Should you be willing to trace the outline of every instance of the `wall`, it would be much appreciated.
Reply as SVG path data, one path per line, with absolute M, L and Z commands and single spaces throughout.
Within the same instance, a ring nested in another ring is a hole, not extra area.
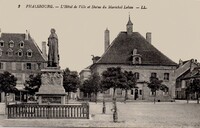
M 5 103 L 0 103 L 0 115 L 3 114 L 5 114 Z
M 4 64 L 4 68 L 2 69 L 0 69 L 0 73 L 4 73 L 2 72 L 7 71 L 11 73 L 16 77 L 18 78 L 16 87 L 18 90 L 22 90 L 24 88 L 24 84 L 27 79 L 28 79 L 30 74 L 35 74 L 40 73 L 40 68 L 45 67 L 46 64 L 41 62 L 40 62 L 41 64 L 39 68 L 38 63 L 34 62 L 4 62 L 0 61 Z M 26 69 L 26 63 L 31 63 L 33 68 L 31 69 Z M 1 97 L 1 101 L 2 103 L 4 99 L 4 95 L 2 95 Z M 8 97 L 13 98 L 14 98 L 14 95 L 11 95 Z
M 157 94 L 160 99 L 166 101 L 166 100 L 175 98 L 175 74 L 174 72 L 176 68 L 175 66 L 143 66 L 125 65 L 105 65 L 101 64 L 103 65 L 96 65 L 93 67 L 92 68 L 92 72 L 97 72 L 101 75 L 103 71 L 107 70 L 108 67 L 116 67 L 120 66 L 124 72 L 125 69 L 127 71 L 138 72 L 140 75 L 138 82 L 142 83 L 143 82 L 145 84 L 138 84 L 139 88 L 143 90 L 143 95 L 138 97 L 140 98 L 138 99 L 145 100 L 152 100 L 153 98 L 153 96 L 150 96 L 150 90 L 145 83 L 145 82 L 149 82 L 149 78 L 150 78 L 152 72 L 153 72 L 157 73 L 157 77 L 160 79 L 158 80 L 163 80 L 163 82 L 169 89 L 169 91 L 168 95 L 163 95 L 163 92 L 161 91 L 160 90 Z M 169 73 L 169 80 L 164 80 L 164 73 Z M 133 98 L 129 90 L 128 94 L 129 98 Z M 124 92 L 122 96 L 125 94 Z M 112 95 L 112 93 L 109 94 Z M 111 90 L 110 92 L 112 92 Z

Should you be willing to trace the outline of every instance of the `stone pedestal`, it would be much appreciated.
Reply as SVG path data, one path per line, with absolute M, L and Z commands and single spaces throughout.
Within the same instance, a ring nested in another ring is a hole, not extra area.
M 62 71 L 60 69 L 52 67 L 47 67 L 46 69 L 42 69 L 41 72 L 42 73 L 41 80 L 42 84 L 40 88 L 39 87 L 39 92 L 36 93 L 36 94 L 38 97 L 39 104 L 65 104 L 65 94 L 66 96 L 65 90 L 63 86 L 63 80 Z

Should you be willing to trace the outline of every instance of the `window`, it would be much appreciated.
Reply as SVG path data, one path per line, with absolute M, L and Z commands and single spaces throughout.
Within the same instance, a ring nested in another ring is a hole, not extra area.
M 14 47 L 14 42 L 11 40 L 9 43 L 9 47 Z
M 17 81 L 18 85 L 20 83 L 22 83 L 22 74 L 18 73 L 20 74 L 15 74 L 16 79 L 17 77 Z
M 132 88 L 131 91 L 131 95 L 134 95 L 134 92 Z
M 30 69 L 32 69 L 31 64 L 32 63 L 27 63 L 26 65 L 26 69 L 32 70 Z
M 1 61 L 0 63 L 0 69 L 3 69 L 4 67 L 4 65 Z
M 119 89 L 115 90 L 117 91 L 117 95 L 122 95 L 122 89 L 117 88 Z
M 169 80 L 169 73 L 164 73 L 164 80 Z
M 30 49 L 28 50 L 27 51 L 27 55 L 28 57 L 32 57 L 32 50 Z
M 135 60 L 135 64 L 139 64 L 139 57 L 136 57 Z
M 13 51 L 10 47 L 7 51 L 8 56 L 12 56 L 13 55 Z
M 11 52 L 10 50 L 8 53 L 8 56 L 12 56 L 13 54 L 12 50 Z
M 133 59 L 132 63 L 135 64 L 141 64 L 141 55 L 137 54 L 138 55 L 133 55 Z
M 137 53 L 137 49 L 134 49 L 132 53 L 132 63 L 135 64 L 141 64 L 141 55 Z
M 18 56 L 21 57 L 23 56 L 23 52 L 20 48 L 20 50 L 18 50 Z
M 157 77 L 157 73 L 151 73 L 151 77 L 156 78 Z
M 41 63 L 37 63 L 38 69 L 41 69 Z
M 2 56 L 3 52 L 3 51 L 0 47 L 0 56 Z
M 23 48 L 24 46 L 24 42 L 22 40 L 20 43 L 20 48 Z
M 154 96 L 155 94 L 155 92 L 150 91 L 150 96 Z
M 0 42 L 0 47 L 4 47 L 4 41 L 2 39 Z
M 168 95 L 169 89 L 167 88 L 163 91 L 163 95 Z
M 139 77 L 139 73 L 137 72 L 135 72 L 135 77 L 138 81 Z
M 142 90 L 139 90 L 139 95 L 142 95 Z

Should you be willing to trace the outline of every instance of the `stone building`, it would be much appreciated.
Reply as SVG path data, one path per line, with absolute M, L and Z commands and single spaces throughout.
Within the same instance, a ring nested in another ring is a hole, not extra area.
M 10 94 L 9 99 L 11 101 L 26 101 L 27 99 L 26 91 L 24 89 L 25 80 L 27 80 L 28 79 L 30 74 L 36 74 L 40 72 L 40 69 L 46 66 L 46 44 L 44 41 L 42 44 L 42 52 L 28 32 L 27 30 L 26 33 L 0 33 L 0 71 L 2 74 L 5 70 L 11 73 L 16 77 L 17 77 L 17 84 L 16 86 L 19 91 L 19 93 L 15 94 L 16 95 Z M 4 93 L 1 93 L 0 97 L 0 101 L 3 102 L 5 98 L 4 97 Z
M 93 58 L 93 64 L 86 69 L 82 70 L 80 74 L 82 81 L 92 73 L 95 72 L 99 73 L 101 75 L 103 71 L 107 70 L 108 67 L 121 67 L 122 70 L 131 71 L 136 74 L 137 80 L 137 89 L 132 89 L 128 91 L 128 98 L 134 100 L 132 99 L 147 100 L 153 100 L 153 96 L 151 91 L 147 86 L 147 82 L 149 82 L 151 76 L 158 77 L 160 81 L 162 79 L 164 84 L 168 87 L 168 92 L 157 91 L 157 100 L 164 101 L 171 101 L 175 96 L 175 80 L 176 82 L 175 73 L 175 69 L 177 68 L 177 64 L 171 60 L 152 45 L 151 38 L 151 33 L 149 32 L 146 33 L 146 39 L 138 32 L 133 32 L 133 24 L 131 21 L 130 16 L 128 22 L 126 26 L 126 30 L 119 33 L 117 37 L 113 40 L 110 45 L 109 32 L 107 28 L 105 31 L 105 51 L 101 57 Z M 116 89 L 116 95 L 117 99 L 124 99 L 125 91 L 120 89 Z M 104 98 L 111 98 L 113 91 L 111 89 L 105 92 Z M 102 99 L 103 96 L 100 92 L 97 98 Z M 90 70 L 90 74 L 88 73 Z
M 189 87 L 190 82 L 193 78 L 198 76 L 199 72 L 199 64 L 196 59 L 192 59 L 185 61 L 179 60 L 179 64 L 178 67 L 175 72 L 176 76 L 176 99 L 187 99 L 185 90 L 188 85 Z

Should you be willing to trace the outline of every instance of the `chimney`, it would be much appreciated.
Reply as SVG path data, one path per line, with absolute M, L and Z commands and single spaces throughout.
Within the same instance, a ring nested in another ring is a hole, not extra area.
M 109 35 L 109 31 L 110 30 L 106 29 L 104 34 L 105 44 L 105 51 L 106 51 L 110 44 L 110 40 L 109 37 L 110 39 Z
M 1 29 L 0 27 L 0 39 L 2 35 Z
M 25 38 L 25 40 L 28 40 L 29 33 L 27 29 L 26 31 Z
M 92 59 L 93 63 L 95 63 L 102 57 L 92 55 Z
M 179 66 L 182 66 L 183 64 L 183 62 L 180 58 L 179 62 Z
M 44 57 L 47 57 L 46 48 L 46 42 L 44 40 L 42 43 L 42 53 Z
M 146 41 L 150 43 L 151 45 L 151 32 L 147 32 L 146 35 Z

